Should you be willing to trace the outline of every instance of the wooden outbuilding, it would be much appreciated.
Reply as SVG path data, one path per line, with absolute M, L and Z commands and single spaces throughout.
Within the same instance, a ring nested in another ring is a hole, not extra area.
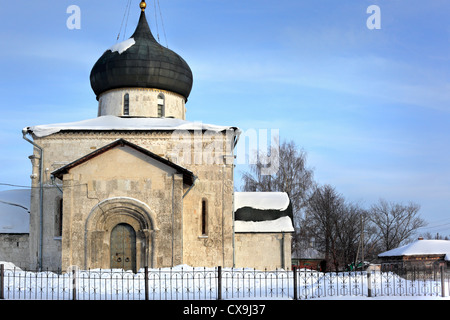
M 450 240 L 424 240 L 422 237 L 417 240 L 408 244 L 382 253 L 377 256 L 381 259 L 382 269 L 386 270 L 393 266 L 405 268 L 434 268 L 443 266 L 446 267 L 450 266 Z

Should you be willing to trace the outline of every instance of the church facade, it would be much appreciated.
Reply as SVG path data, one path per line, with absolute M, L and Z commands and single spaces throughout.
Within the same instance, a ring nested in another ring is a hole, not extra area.
M 141 1 L 140 22 L 131 38 L 108 49 L 95 64 L 90 75 L 91 86 L 98 99 L 98 117 L 78 122 L 31 126 L 23 129 L 23 138 L 33 145 L 31 194 L 28 244 L 30 269 L 50 268 L 66 270 L 72 266 L 83 268 L 119 268 L 137 270 L 145 266 L 154 268 L 178 265 L 271 268 L 290 268 L 292 222 L 292 210 L 286 194 L 274 193 L 266 196 L 275 198 L 269 205 L 259 206 L 257 200 L 236 207 L 237 202 L 260 197 L 265 194 L 238 193 L 234 191 L 234 152 L 241 131 L 236 127 L 211 125 L 186 120 L 186 103 L 192 87 L 193 77 L 188 64 L 176 53 L 160 45 L 152 35 L 145 16 L 145 1 Z

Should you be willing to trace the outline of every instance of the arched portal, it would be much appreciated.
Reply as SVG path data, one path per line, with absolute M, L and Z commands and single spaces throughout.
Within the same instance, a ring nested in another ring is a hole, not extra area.
M 154 260 L 155 254 L 154 250 L 157 226 L 155 216 L 146 204 L 136 199 L 124 197 L 112 198 L 102 201 L 92 209 L 86 222 L 85 231 L 85 268 L 128 268 L 132 270 L 136 270 L 146 266 L 153 267 L 155 264 Z M 124 245 L 121 241 L 129 241 L 131 247 L 134 242 L 134 249 L 130 248 L 126 250 L 135 250 L 126 256 L 121 253 Z M 134 266 L 127 264 L 123 266 L 118 266 L 128 257 L 129 259 L 128 263 L 135 261 Z M 117 258 L 115 262 L 112 256 L 118 254 Z

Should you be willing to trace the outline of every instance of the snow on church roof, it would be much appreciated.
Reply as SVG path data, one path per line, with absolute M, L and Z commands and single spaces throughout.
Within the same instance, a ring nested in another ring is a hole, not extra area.
M 239 135 L 239 129 L 235 127 L 206 124 L 199 122 L 192 122 L 184 120 L 172 118 L 145 118 L 119 117 L 108 115 L 106 116 L 102 116 L 92 119 L 84 120 L 76 122 L 63 123 L 40 125 L 24 128 L 25 131 L 31 132 L 38 137 L 44 137 L 62 131 L 96 131 L 121 130 L 125 131 L 154 130 L 166 131 L 185 130 L 205 130 L 219 132 L 231 129 L 236 130 Z
M 23 189 L 19 190 L 8 190 L 0 192 L 0 234 L 3 233 L 9 234 L 10 233 L 29 233 L 30 213 L 29 214 L 31 190 L 29 189 Z
M 406 245 L 384 252 L 378 255 L 380 257 L 405 256 L 420 255 L 446 255 L 444 260 L 450 260 L 450 240 L 416 240 L 416 241 Z

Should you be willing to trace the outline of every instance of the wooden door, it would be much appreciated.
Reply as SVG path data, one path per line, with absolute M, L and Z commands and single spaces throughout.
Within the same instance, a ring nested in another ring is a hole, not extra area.
M 136 234 L 134 229 L 130 225 L 122 223 L 115 226 L 111 233 L 110 247 L 111 257 L 111 268 L 121 268 L 125 270 L 131 270 L 136 272 Z

